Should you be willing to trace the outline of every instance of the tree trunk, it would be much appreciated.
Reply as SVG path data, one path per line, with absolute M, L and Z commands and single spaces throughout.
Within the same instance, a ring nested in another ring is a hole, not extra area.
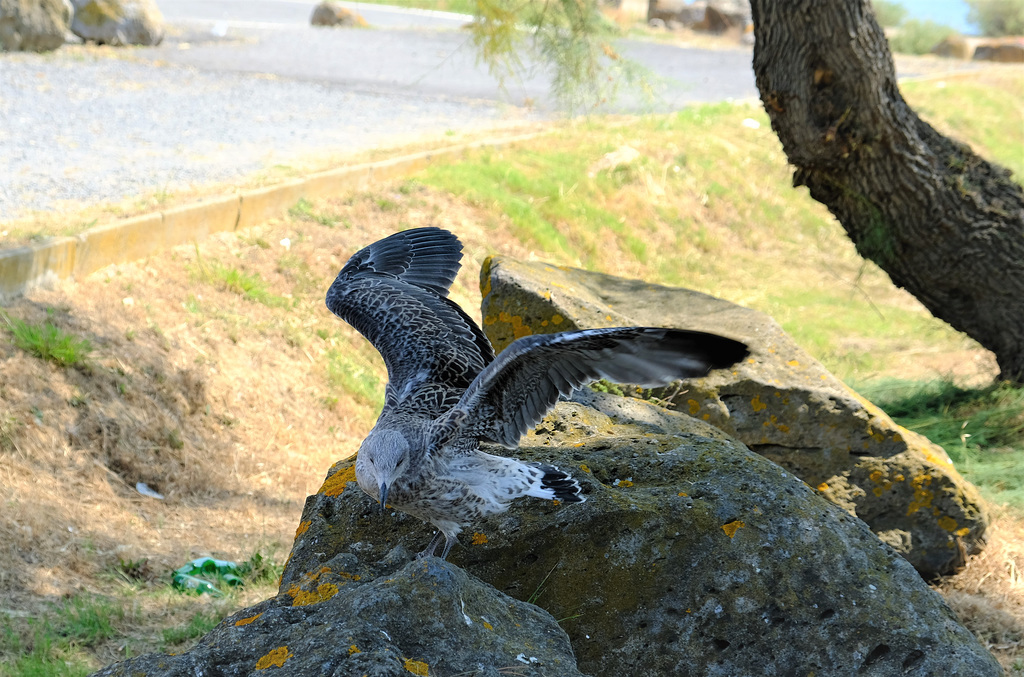
M 845 228 L 860 254 L 878 264 L 895 283 L 917 297 L 933 314 L 995 352 L 1002 378 L 1024 383 L 1024 192 L 1006 169 L 983 160 L 963 144 L 944 137 L 913 113 L 898 91 L 891 53 L 868 0 L 751 0 L 755 32 L 754 69 L 762 101 L 790 162 L 795 166 L 794 186 L 807 185 L 813 198 L 825 204 Z

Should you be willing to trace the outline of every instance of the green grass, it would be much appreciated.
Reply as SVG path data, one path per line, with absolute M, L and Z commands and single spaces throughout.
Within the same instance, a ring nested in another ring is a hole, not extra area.
M 944 448 L 962 473 L 974 483 L 988 499 L 1000 504 L 1008 504 L 1024 515 L 1024 387 L 1003 383 L 981 388 L 963 388 L 950 381 L 917 382 L 896 380 L 881 380 L 858 385 L 858 390 L 881 407 L 900 425 L 924 435 Z
M 380 380 L 375 369 L 366 357 L 359 354 L 360 349 L 366 349 L 361 344 L 359 349 L 348 345 L 331 349 L 326 350 L 327 380 L 332 391 L 345 393 L 358 403 L 374 409 L 375 416 L 383 407 L 383 384 Z
M 1019 122 L 1024 119 L 1024 77 L 1006 75 L 993 83 L 926 81 L 906 83 L 902 88 L 907 99 L 918 113 L 945 134 L 951 134 L 966 142 L 986 158 L 1010 169 L 1018 182 L 1024 181 L 1024 125 Z M 957 102 L 955 106 L 948 106 L 951 93 Z
M 178 649 L 176 645 L 183 644 L 189 640 L 201 637 L 216 627 L 228 614 L 227 609 L 202 611 L 196 612 L 185 626 L 167 628 L 161 633 L 166 646 L 164 650 L 170 651 Z
M 198 275 L 203 281 L 253 301 L 272 308 L 286 308 L 291 306 L 291 302 L 287 299 L 271 292 L 268 283 L 255 273 L 247 273 L 234 267 L 226 266 L 217 262 L 204 262 L 200 260 L 198 267 Z
M 84 366 L 92 350 L 92 345 L 88 340 L 64 331 L 49 321 L 36 324 L 31 324 L 16 318 L 11 318 L 4 314 L 0 313 L 11 331 L 15 345 L 19 348 L 41 359 L 49 361 L 64 367 L 77 367 Z
M 313 222 L 317 223 L 326 227 L 334 227 L 339 221 L 338 217 L 327 213 L 315 210 L 312 202 L 302 197 L 297 203 L 288 210 L 289 216 L 298 221 Z
M 57 675 L 68 676 L 86 675 L 91 672 L 87 650 L 119 634 L 118 624 L 126 618 L 124 608 L 118 603 L 98 596 L 82 595 L 53 606 L 51 613 L 43 617 L 17 620 L 0 615 L 0 675 L 26 677 Z

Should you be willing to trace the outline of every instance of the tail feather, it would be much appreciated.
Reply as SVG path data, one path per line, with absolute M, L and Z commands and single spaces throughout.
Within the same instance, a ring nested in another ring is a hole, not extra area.
M 582 494 L 582 488 L 576 479 L 554 466 L 538 463 L 532 465 L 544 473 L 540 479 L 541 489 L 550 492 L 551 496 L 546 496 L 565 503 L 575 503 L 584 502 L 585 498 Z

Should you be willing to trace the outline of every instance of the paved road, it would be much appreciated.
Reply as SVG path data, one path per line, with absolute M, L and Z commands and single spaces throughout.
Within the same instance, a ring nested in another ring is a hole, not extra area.
M 559 107 L 550 95 L 550 77 L 536 63 L 521 80 L 506 83 L 505 91 L 478 61 L 468 33 L 461 28 L 471 17 L 450 13 L 402 10 L 359 3 L 339 3 L 356 9 L 375 28 L 371 30 L 322 29 L 308 26 L 308 18 L 317 3 L 306 0 L 162 0 L 160 5 L 167 18 L 186 30 L 143 56 L 207 70 L 273 74 L 284 78 L 342 85 L 358 91 L 430 97 L 438 96 L 501 101 L 515 106 L 527 102 L 550 114 Z M 603 112 L 639 112 L 676 110 L 690 103 L 756 97 L 749 49 L 713 50 L 688 49 L 661 43 L 621 40 L 617 46 L 626 56 L 649 68 L 659 96 L 653 101 L 627 91 Z M 180 49 L 181 41 L 187 42 L 189 49 Z
M 540 71 L 502 90 L 476 60 L 459 14 L 408 12 L 353 3 L 375 28 L 368 30 L 311 28 L 307 23 L 314 3 L 302 0 L 159 0 L 170 30 L 162 46 L 119 51 L 114 58 L 64 49 L 49 55 L 0 54 L 0 221 L 33 210 L 52 210 L 66 201 L 107 202 L 143 194 L 236 179 L 276 164 L 294 165 L 313 155 L 341 155 L 456 130 L 482 129 L 559 114 L 548 93 L 548 77 Z M 624 40 L 621 50 L 666 77 L 661 98 L 654 103 L 627 96 L 612 111 L 670 110 L 691 102 L 755 96 L 749 50 L 705 51 Z

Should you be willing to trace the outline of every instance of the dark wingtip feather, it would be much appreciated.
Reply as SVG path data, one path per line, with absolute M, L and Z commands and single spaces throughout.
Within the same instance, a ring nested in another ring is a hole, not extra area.
M 541 481 L 542 488 L 549 489 L 553 492 L 555 500 L 567 503 L 579 503 L 585 501 L 585 497 L 581 495 L 582 489 L 577 480 L 570 475 L 553 466 L 542 464 L 536 464 L 538 468 L 544 472 Z

